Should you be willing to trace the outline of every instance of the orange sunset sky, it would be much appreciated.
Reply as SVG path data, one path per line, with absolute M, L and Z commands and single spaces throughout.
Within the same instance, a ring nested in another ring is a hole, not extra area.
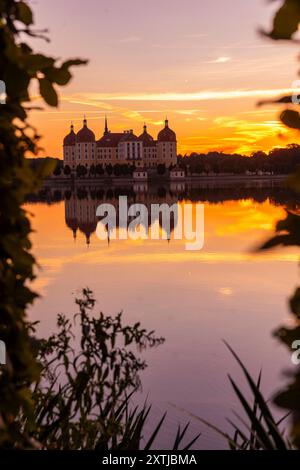
M 117 132 L 133 128 L 136 134 L 141 134 L 143 123 L 147 123 L 149 132 L 156 137 L 167 114 L 172 129 L 177 133 L 179 153 L 216 150 L 249 154 L 259 149 L 268 150 L 273 147 L 300 141 L 300 134 L 285 129 L 278 121 L 279 107 L 272 105 L 257 108 L 256 103 L 259 99 L 275 97 L 289 90 L 297 76 L 297 47 L 264 39 L 256 31 L 261 27 L 269 29 L 273 12 L 280 2 L 267 3 L 262 0 L 154 0 L 150 1 L 140 0 L 63 0 L 32 0 L 30 3 L 34 11 L 37 28 L 49 28 L 50 44 L 39 40 L 32 42 L 36 50 L 64 59 L 78 57 L 89 59 L 89 65 L 73 69 L 74 77 L 71 83 L 60 91 L 60 107 L 31 112 L 31 121 L 43 136 L 41 143 L 45 150 L 42 154 L 62 158 L 62 139 L 69 131 L 69 125 L 72 120 L 77 131 L 81 128 L 84 113 L 97 139 L 103 134 L 104 115 L 107 114 L 110 129 Z

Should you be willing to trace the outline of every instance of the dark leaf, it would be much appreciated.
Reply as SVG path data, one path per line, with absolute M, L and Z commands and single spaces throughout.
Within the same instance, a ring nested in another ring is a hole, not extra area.
M 58 97 L 56 92 L 52 84 L 48 79 L 44 78 L 40 79 L 39 78 L 40 90 L 41 96 L 42 96 L 47 104 L 54 107 L 58 105 Z

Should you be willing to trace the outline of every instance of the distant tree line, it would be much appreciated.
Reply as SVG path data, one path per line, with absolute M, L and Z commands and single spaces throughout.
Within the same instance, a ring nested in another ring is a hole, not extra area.
M 38 158 L 30 159 L 30 164 L 32 168 L 36 170 L 47 160 L 54 163 L 53 176 L 64 176 L 68 177 L 72 175 L 72 174 L 78 178 L 85 177 L 114 176 L 118 177 L 127 176 L 131 176 L 136 168 L 135 166 L 126 163 L 120 164 L 118 163 L 114 165 L 110 164 L 102 165 L 104 164 L 93 164 L 89 167 L 88 167 L 79 163 L 73 171 L 69 165 L 64 165 L 63 160 L 57 158 L 49 157 L 45 158 Z M 157 175 L 164 175 L 167 169 L 165 164 L 158 164 L 156 169 Z
M 121 177 L 132 176 L 134 171 L 137 168 L 133 165 L 125 164 L 120 164 L 118 163 L 114 165 L 110 164 L 104 165 L 100 164 L 92 164 L 89 168 L 83 165 L 77 165 L 75 172 L 77 177 L 88 177 L 109 176 Z M 66 176 L 72 175 L 72 169 L 67 165 L 63 167 L 58 166 L 53 173 L 57 176 L 63 174 Z M 166 166 L 160 163 L 157 167 L 157 174 L 162 175 L 166 174 Z
M 300 146 L 296 144 L 291 144 L 281 148 L 275 148 L 267 153 L 260 151 L 254 153 L 249 157 L 238 154 L 228 154 L 221 152 L 210 152 L 206 154 L 201 154 L 193 153 L 188 156 L 178 155 L 178 163 L 182 168 L 189 169 L 190 173 L 207 174 L 212 173 L 216 174 L 227 173 L 237 174 L 256 173 L 263 172 L 263 173 L 286 174 L 292 173 L 300 164 Z

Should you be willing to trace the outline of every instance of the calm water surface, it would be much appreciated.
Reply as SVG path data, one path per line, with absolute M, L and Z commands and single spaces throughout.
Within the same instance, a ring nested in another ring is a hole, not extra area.
M 122 310 L 127 323 L 139 322 L 166 338 L 164 345 L 147 353 L 148 368 L 142 375 L 143 393 L 153 405 L 152 420 L 157 420 L 164 411 L 168 411 L 165 433 L 158 446 L 167 448 L 170 444 L 176 423 L 191 421 L 191 433 L 201 430 L 202 434 L 197 447 L 207 449 L 224 447 L 224 441 L 188 415 L 188 411 L 226 428 L 225 417 L 232 417 L 232 409 L 240 410 L 227 379 L 228 372 L 242 384 L 240 371 L 222 342 L 225 338 L 236 350 L 255 376 L 263 368 L 263 390 L 268 397 L 282 384 L 282 369 L 292 366 L 288 354 L 272 337 L 271 332 L 283 322 L 289 321 L 287 299 L 297 281 L 297 250 L 278 250 L 265 254 L 251 254 L 251 249 L 271 234 L 276 220 L 284 215 L 285 207 L 297 207 L 298 201 L 276 184 L 242 186 L 235 184 L 226 186 L 208 185 L 186 191 L 184 187 L 162 188 L 130 188 L 127 192 L 130 202 L 179 202 L 185 199 L 205 203 L 205 247 L 199 252 L 185 252 L 184 241 L 173 240 L 145 241 L 100 241 L 95 234 L 95 207 L 103 201 L 116 203 L 116 196 L 125 191 L 108 188 L 55 188 L 44 190 L 25 206 L 31 212 L 35 232 L 32 236 L 34 250 L 41 268 L 34 287 L 42 295 L 31 310 L 31 319 L 40 321 L 40 333 L 48 336 L 55 328 L 56 314 L 62 312 L 72 315 L 75 310 L 74 297 L 82 287 L 89 286 L 94 292 L 98 302 L 98 308 L 108 314 L 114 314 Z

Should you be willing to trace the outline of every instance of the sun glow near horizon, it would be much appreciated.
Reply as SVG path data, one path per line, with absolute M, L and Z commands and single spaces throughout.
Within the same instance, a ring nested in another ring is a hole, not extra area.
M 150 133 L 155 138 L 163 126 L 165 115 L 168 115 L 170 126 L 177 134 L 178 148 L 178 154 L 190 154 L 194 152 L 200 152 L 219 151 L 249 155 L 258 150 L 268 151 L 276 147 L 298 142 L 300 133 L 286 128 L 280 121 L 278 117 L 280 110 L 273 107 L 257 108 L 248 96 L 241 98 L 234 112 L 230 112 L 230 108 L 226 97 L 223 106 L 216 100 L 207 100 L 206 105 L 197 107 L 199 101 L 167 101 L 167 108 L 166 101 L 137 101 L 117 100 L 95 101 L 94 97 L 87 95 L 83 98 L 65 95 L 61 99 L 61 105 L 58 111 L 48 109 L 43 112 L 37 111 L 31 113 L 32 124 L 37 125 L 42 136 L 41 145 L 44 149 L 40 156 L 48 155 L 62 158 L 62 140 L 69 130 L 72 121 L 77 132 L 82 126 L 83 116 L 86 115 L 89 127 L 94 131 L 97 139 L 102 136 L 104 124 L 104 118 L 106 114 L 112 131 L 119 132 L 132 128 L 137 135 L 141 134 L 143 123 L 147 124 Z M 248 111 L 244 110 L 242 102 L 246 103 Z

